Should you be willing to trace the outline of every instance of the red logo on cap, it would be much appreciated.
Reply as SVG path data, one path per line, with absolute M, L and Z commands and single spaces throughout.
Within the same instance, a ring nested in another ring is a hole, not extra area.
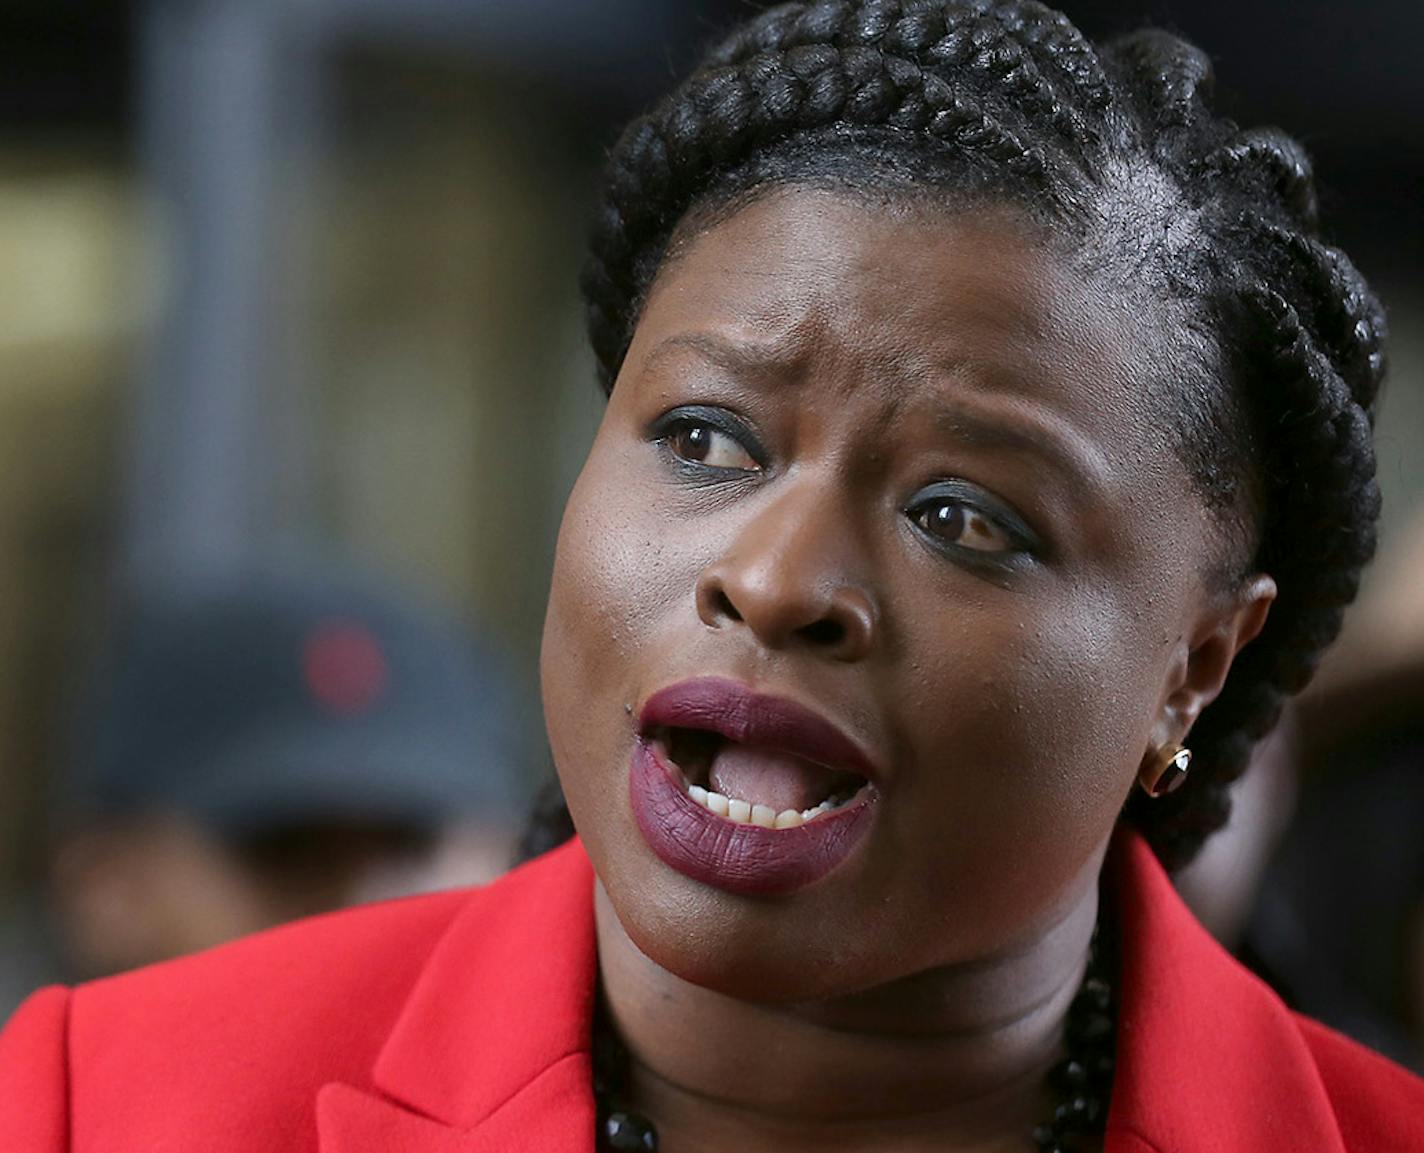
M 329 711 L 348 714 L 364 712 L 379 699 L 388 684 L 388 666 L 378 643 L 366 628 L 354 622 L 330 621 L 317 626 L 306 638 L 303 653 L 303 669 L 306 685 L 316 700 Z

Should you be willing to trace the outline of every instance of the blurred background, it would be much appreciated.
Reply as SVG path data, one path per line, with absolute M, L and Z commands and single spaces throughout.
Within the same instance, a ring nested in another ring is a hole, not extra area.
M 490 875 L 509 852 L 518 812 L 545 767 L 535 681 L 537 640 L 557 519 L 602 407 L 582 333 L 575 277 L 600 157 L 620 125 L 753 4 L 721 0 L 2 0 L 0 37 L 0 1018 L 35 983 L 107 971 L 324 906 Z M 1424 772 L 1424 521 L 1424 79 L 1415 58 L 1424 27 L 1418 0 L 1070 0 L 1065 10 L 1092 36 L 1159 22 L 1197 39 L 1217 60 L 1219 103 L 1242 123 L 1281 123 L 1314 153 L 1329 232 L 1377 284 L 1391 309 L 1394 366 L 1379 424 L 1386 549 L 1348 636 L 1271 771 L 1201 874 L 1217 929 L 1302 1005 L 1417 1063 L 1424 1048 Z M 259 795 L 262 773 L 239 773 L 251 796 L 230 790 L 234 724 L 214 701 L 282 718 L 282 741 L 340 760 L 335 734 L 352 716 L 421 753 L 425 809 L 406 813 L 376 789 L 344 788 L 316 770 L 305 800 Z M 1380 781 L 1344 848 L 1324 847 L 1343 822 L 1309 823 L 1344 779 Z M 1308 924 L 1331 888 L 1356 914 L 1366 885 L 1371 925 Z M 1393 819 L 1400 848 L 1381 880 L 1358 848 Z M 1314 932 L 1349 947 L 1326 977 L 1292 966 L 1319 950 Z M 182 909 L 217 903 L 245 913 L 183 929 Z M 426 713 L 433 684 L 467 686 Z

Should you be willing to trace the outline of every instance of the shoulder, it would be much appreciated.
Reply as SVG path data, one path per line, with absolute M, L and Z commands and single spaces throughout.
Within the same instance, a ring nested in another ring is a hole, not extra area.
M 0 1036 L 0 1149 L 38 1153 L 68 1148 L 67 1064 L 65 1038 L 72 994 L 66 989 L 52 986 L 31 996 L 16 1012 Z
M 1291 1012 L 1278 995 L 1219 945 L 1190 913 L 1145 844 L 1136 836 L 1123 839 L 1117 895 L 1123 932 L 1117 1070 L 1110 1123 L 1145 1147 L 1162 1150 L 1210 1149 L 1217 1153 L 1253 1153 L 1266 1148 L 1340 1153 L 1424 1153 L 1424 1082 L 1377 1054 L 1315 1022 Z
M 1377 1150 L 1424 1151 L 1424 1080 L 1384 1057 L 1312 1019 L 1297 1015 L 1295 1020 L 1311 1052 L 1340 1127 L 1347 1150 L 1364 1152 Z

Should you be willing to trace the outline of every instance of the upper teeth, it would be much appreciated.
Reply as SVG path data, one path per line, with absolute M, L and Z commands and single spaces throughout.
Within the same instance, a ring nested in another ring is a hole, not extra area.
M 738 823 L 753 824 L 770 829 L 784 829 L 798 826 L 838 807 L 838 802 L 832 797 L 813 807 L 800 811 L 789 809 L 778 812 L 763 804 L 754 804 L 718 793 L 697 785 L 692 785 L 687 788 L 688 795 L 701 806 L 716 814 Z

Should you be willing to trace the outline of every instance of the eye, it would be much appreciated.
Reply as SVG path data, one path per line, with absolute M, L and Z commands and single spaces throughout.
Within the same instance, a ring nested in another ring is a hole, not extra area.
M 965 482 L 948 481 L 919 494 L 906 510 L 906 514 L 914 525 L 935 544 L 947 550 L 1007 558 L 1012 555 L 1035 551 L 1037 541 L 1033 534 L 1017 516 L 990 495 Z
M 981 512 L 949 498 L 937 498 L 920 506 L 915 512 L 913 518 L 916 524 L 927 532 L 946 543 L 980 552 L 1006 552 L 1012 550 L 1014 544 L 1007 533 Z
M 662 438 L 668 449 L 680 461 L 709 468 L 742 471 L 760 471 L 761 465 L 751 452 L 735 434 L 699 417 L 684 414 L 668 424 Z

